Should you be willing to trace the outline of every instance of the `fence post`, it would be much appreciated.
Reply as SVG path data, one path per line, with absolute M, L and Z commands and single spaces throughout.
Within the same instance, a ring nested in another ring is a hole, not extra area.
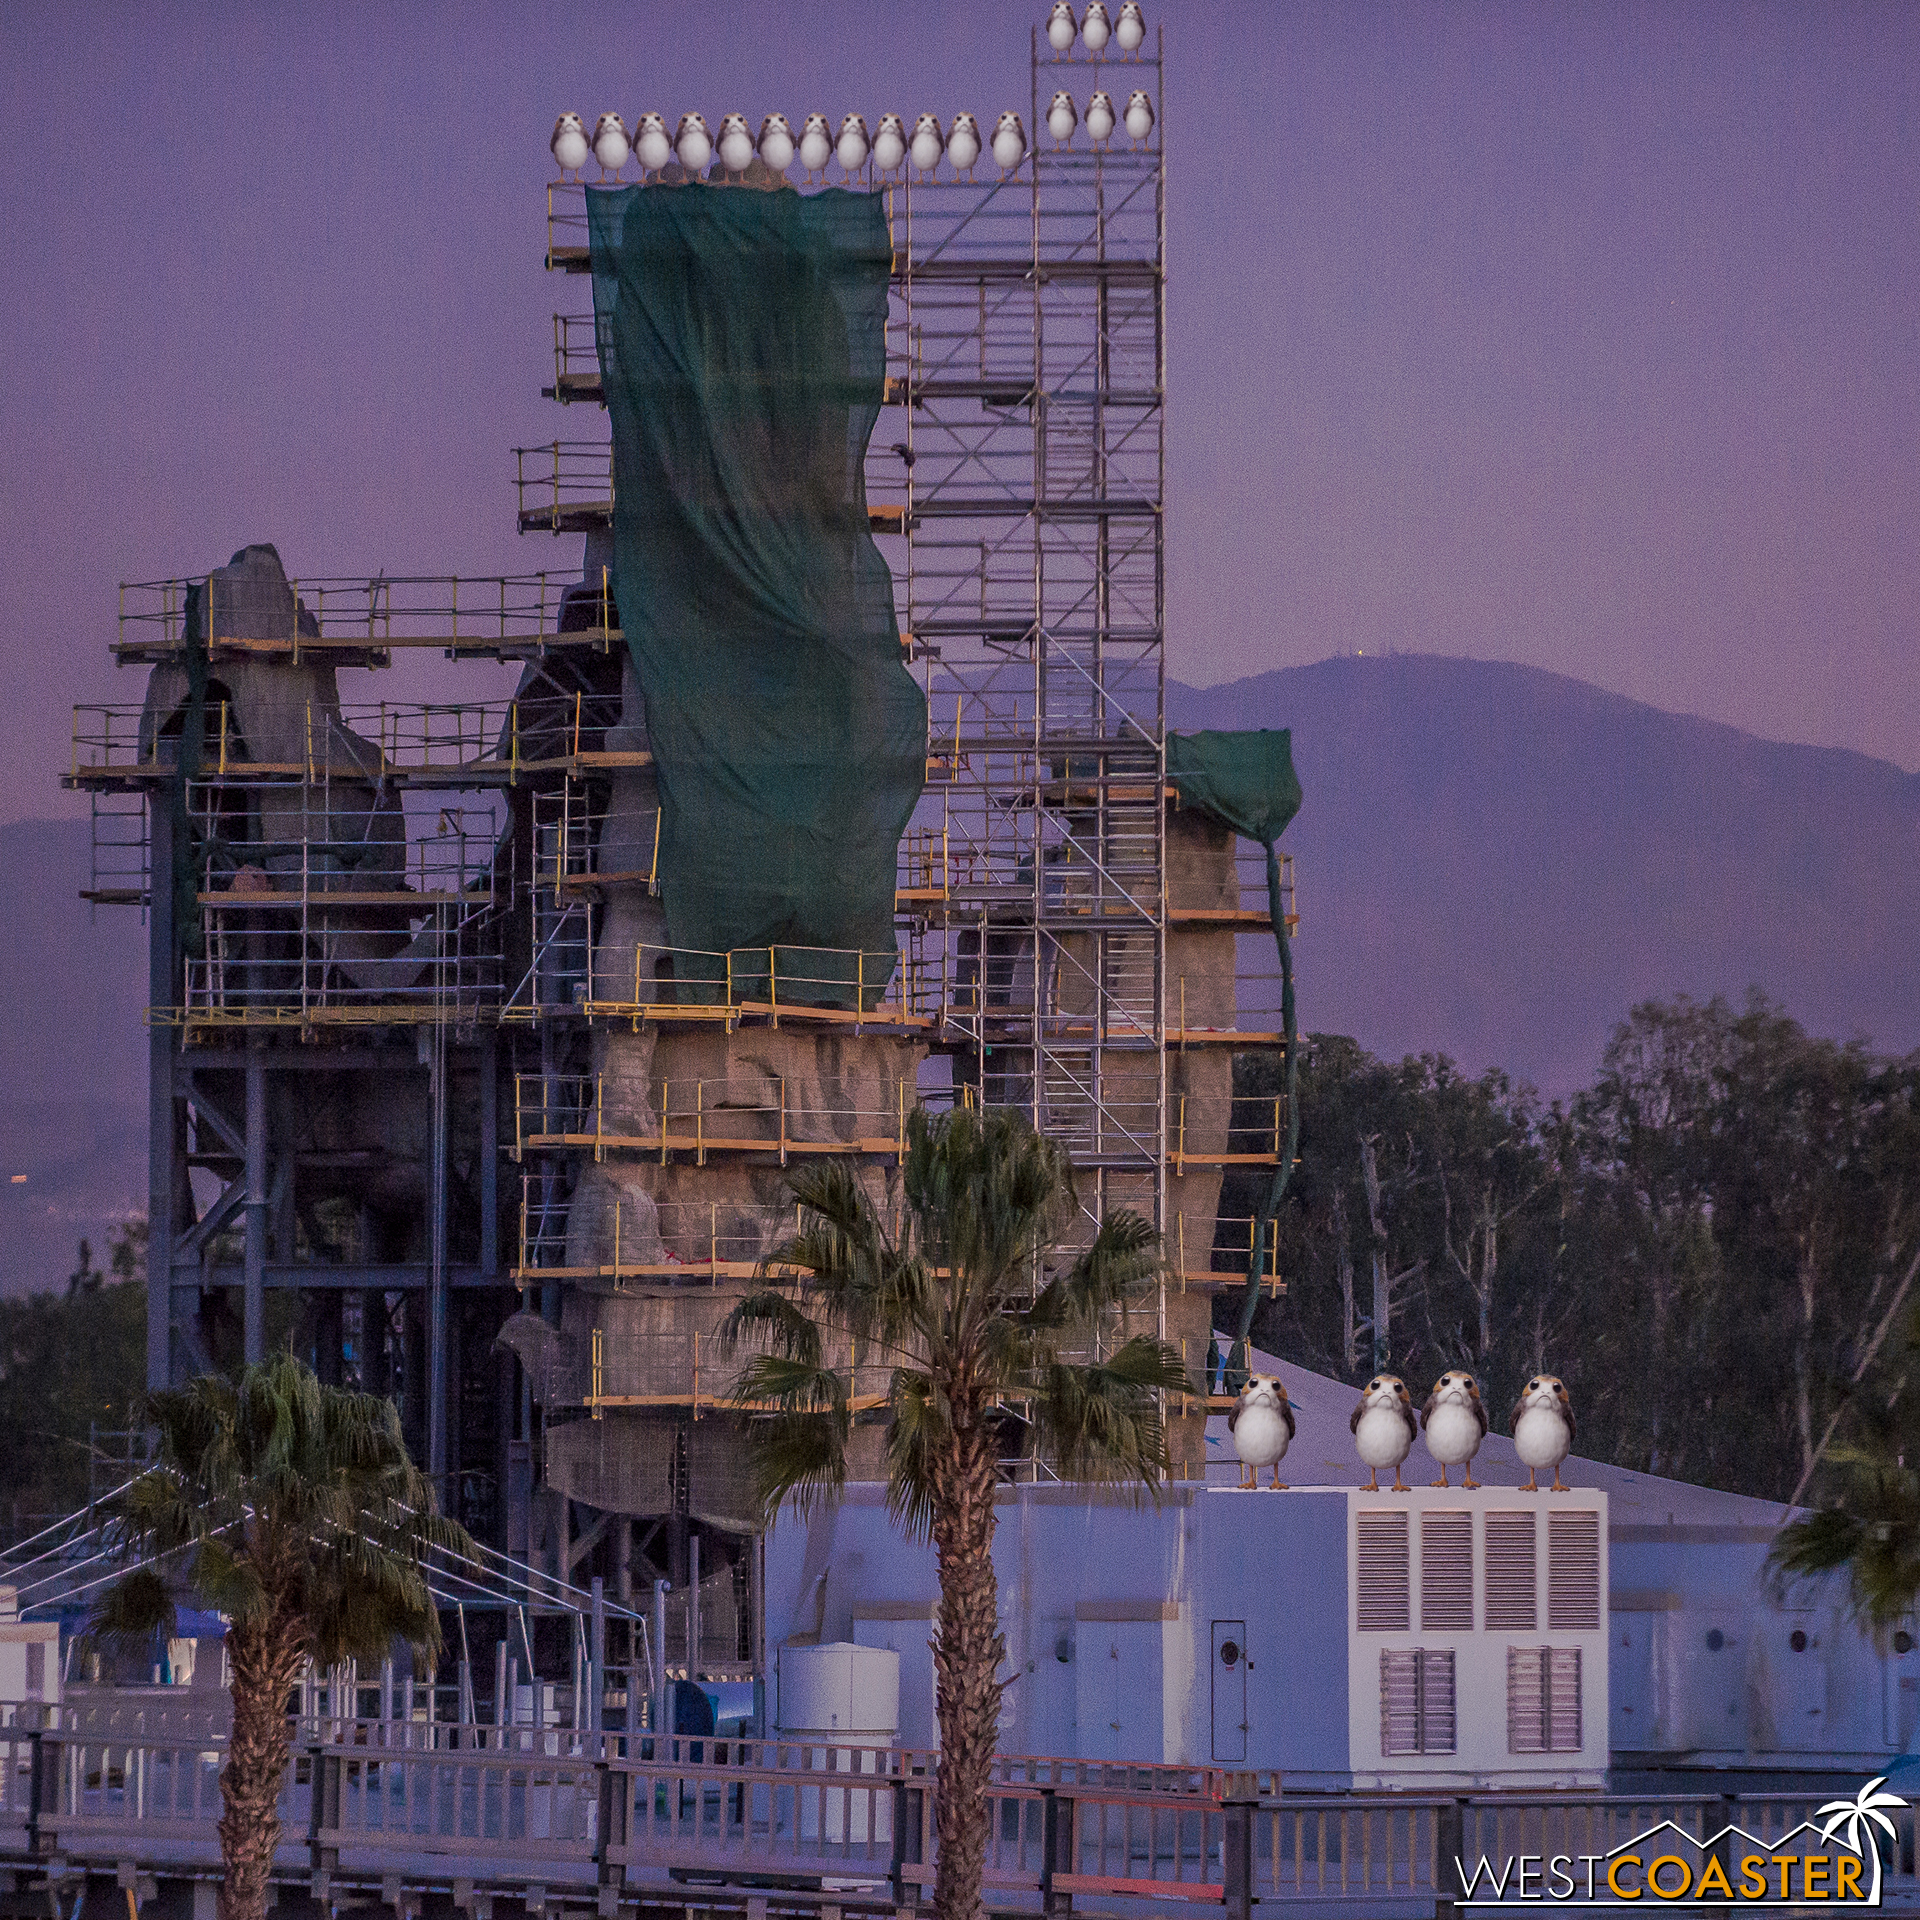
M 1253 1804 L 1244 1799 L 1227 1799 L 1223 1805 L 1223 1908 L 1229 1920 L 1251 1920 L 1255 1900 L 1253 1886 Z M 1228 1791 L 1245 1790 L 1251 1786 L 1250 1778 L 1235 1776 Z
M 40 1852 L 40 1823 L 43 1813 L 57 1811 L 51 1802 L 50 1788 L 54 1787 L 54 1769 L 50 1764 L 45 1742 L 44 1730 L 36 1725 L 29 1733 L 30 1751 L 30 1787 L 27 1814 L 27 1851 L 32 1856 Z
M 1460 1861 L 1466 1850 L 1466 1825 L 1467 1801 L 1452 1798 L 1435 1808 L 1433 1879 L 1436 1920 L 1453 1920 L 1463 1893 L 1460 1882 Z
M 1736 1796 L 1724 1795 L 1718 1800 L 1717 1823 L 1725 1831 L 1713 1850 L 1730 1882 L 1734 1875 L 1738 1850 L 1731 1830 L 1739 1821 L 1740 1803 Z
M 308 1747 L 310 1775 L 309 1862 L 311 1895 L 323 1906 L 327 1905 L 330 1879 L 338 1864 L 338 1848 L 326 1843 L 325 1834 L 338 1828 L 340 1795 L 339 1759 L 326 1753 L 322 1745 L 316 1743 Z
M 1075 1855 L 1074 1830 L 1074 1801 L 1069 1797 L 1063 1799 L 1052 1786 L 1042 1788 L 1043 1831 L 1041 1882 L 1042 1912 L 1047 1915 L 1064 1915 L 1072 1912 L 1072 1892 L 1054 1887 L 1055 1873 L 1073 1871 Z
M 595 1845 L 596 1882 L 598 1889 L 598 1914 L 605 1920 L 612 1920 L 618 1909 L 624 1878 L 624 1866 L 611 1855 L 612 1850 L 626 1845 L 630 1794 L 629 1777 L 609 1764 L 604 1740 L 596 1767 L 598 1786 L 598 1810 Z
M 890 1893 L 896 1912 L 917 1908 L 919 1896 L 918 1882 L 909 1884 L 904 1871 L 907 1866 L 922 1864 L 922 1828 L 924 1809 L 924 1788 L 913 1787 L 906 1776 L 898 1775 L 891 1780 L 892 1858 L 890 1869 Z

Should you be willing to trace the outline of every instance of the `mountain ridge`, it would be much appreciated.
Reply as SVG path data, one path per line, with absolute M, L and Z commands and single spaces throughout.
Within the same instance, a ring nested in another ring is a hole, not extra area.
M 1282 843 L 1294 853 L 1306 918 L 1298 946 L 1303 1026 L 1351 1033 L 1378 1054 L 1444 1050 L 1472 1069 L 1500 1065 L 1556 1094 L 1590 1079 L 1610 1028 L 1640 999 L 1764 990 L 1812 1029 L 1902 1053 L 1920 1041 L 1920 774 L 1845 749 L 1769 741 L 1723 723 L 1666 711 L 1541 668 L 1432 655 L 1345 656 L 1201 689 L 1169 683 L 1169 726 L 1290 726 L 1306 802 Z

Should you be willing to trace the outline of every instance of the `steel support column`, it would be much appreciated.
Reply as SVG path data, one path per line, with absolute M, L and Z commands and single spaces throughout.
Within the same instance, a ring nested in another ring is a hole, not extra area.
M 268 1221 L 266 1044 L 264 1035 L 250 1037 L 245 1074 L 245 1218 L 243 1316 L 244 1357 L 249 1366 L 263 1360 L 266 1352 L 265 1285 Z
M 149 1027 L 149 1145 L 147 1335 L 147 1387 L 154 1392 L 173 1385 L 173 1320 L 172 1258 L 176 1234 L 174 1212 L 178 1114 L 174 1083 L 176 1028 L 156 1020 Z M 173 839 L 176 829 L 173 792 L 160 785 L 149 796 L 150 866 L 148 1005 L 156 1008 L 171 1005 L 174 995 Z
M 448 1429 L 447 1142 L 448 1109 L 446 1029 L 437 1023 L 424 1035 L 428 1057 L 431 1128 L 428 1193 L 430 1282 L 427 1317 L 426 1422 L 427 1429 L 428 1473 L 435 1484 L 444 1507 L 451 1508 L 448 1485 Z

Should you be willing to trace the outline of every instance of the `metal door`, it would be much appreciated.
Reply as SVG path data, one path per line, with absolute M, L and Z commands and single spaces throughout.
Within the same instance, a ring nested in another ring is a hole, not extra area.
M 1249 1734 L 1246 1686 L 1246 1637 L 1244 1620 L 1215 1620 L 1212 1624 L 1211 1706 L 1212 1712 L 1212 1757 L 1215 1762 L 1240 1764 L 1246 1762 Z
M 1648 1611 L 1615 1612 L 1611 1617 L 1609 1741 L 1612 1748 L 1624 1751 L 1645 1751 L 1661 1746 L 1664 1731 L 1659 1727 L 1654 1680 L 1653 1637 L 1658 1616 Z

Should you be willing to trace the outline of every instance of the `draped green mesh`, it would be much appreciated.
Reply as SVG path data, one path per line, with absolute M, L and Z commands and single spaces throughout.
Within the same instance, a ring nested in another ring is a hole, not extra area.
M 659 878 L 671 944 L 706 955 L 728 954 L 736 994 L 772 967 L 782 996 L 832 1005 L 875 1004 L 895 965 L 893 916 L 897 845 L 925 781 L 926 703 L 902 659 L 889 571 L 869 531 L 862 462 L 883 396 L 891 242 L 880 195 L 833 190 L 810 195 L 688 184 L 589 192 L 596 330 L 616 468 L 614 592 L 645 701 L 662 805 Z M 680 958 L 676 976 L 715 977 L 729 962 Z
M 1290 730 L 1208 731 L 1166 737 L 1167 771 L 1183 803 L 1212 814 L 1243 837 L 1258 841 L 1265 849 L 1270 914 L 1282 975 L 1282 1020 L 1286 1068 L 1286 1135 L 1279 1165 L 1253 1225 L 1247 1284 L 1236 1340 L 1228 1357 L 1226 1385 L 1236 1392 L 1245 1380 L 1252 1323 L 1259 1296 L 1261 1257 L 1270 1224 L 1284 1199 L 1298 1146 L 1297 1025 L 1292 960 L 1281 889 L 1276 841 L 1302 805 L 1303 793 L 1292 762 Z

